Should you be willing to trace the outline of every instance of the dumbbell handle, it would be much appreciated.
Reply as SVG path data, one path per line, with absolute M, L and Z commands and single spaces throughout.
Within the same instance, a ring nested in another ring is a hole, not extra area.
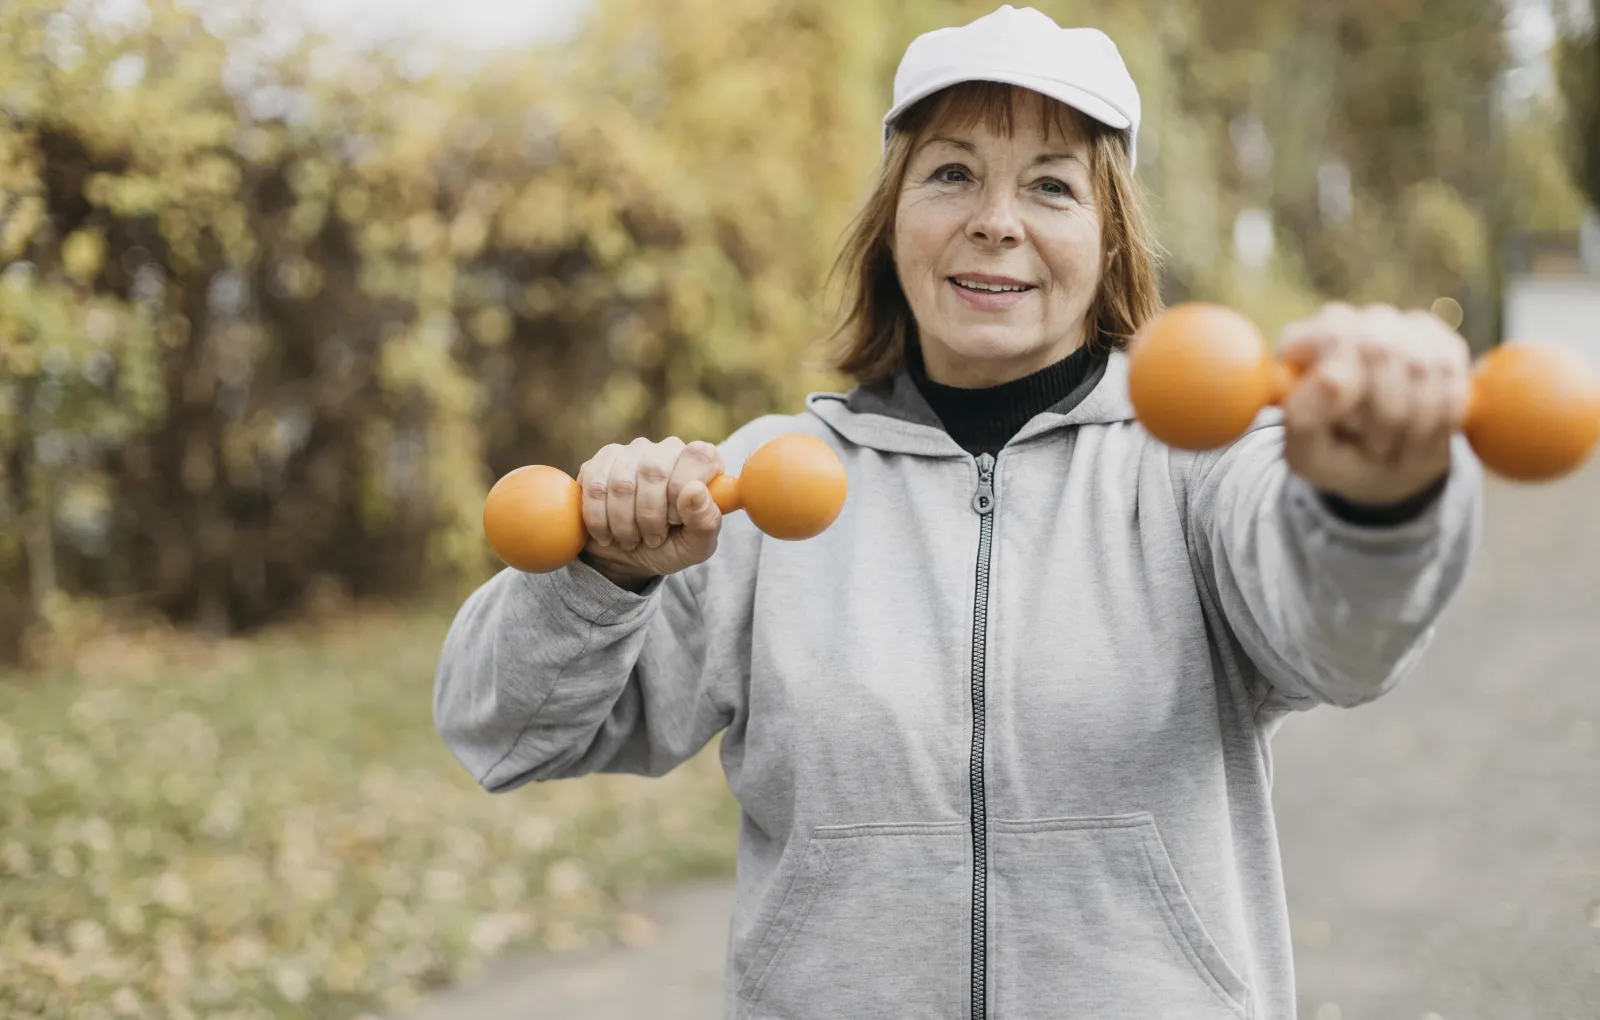
M 841 512 L 846 494 L 846 476 L 838 456 L 825 442 L 809 434 L 793 433 L 775 437 L 751 452 L 740 475 L 721 473 L 707 484 L 709 493 L 723 515 L 744 510 L 758 529 L 775 539 L 790 540 L 809 539 L 829 527 Z M 541 464 L 517 468 L 499 479 L 484 502 L 483 517 L 485 533 L 496 554 L 508 565 L 533 574 L 558 570 L 575 560 L 589 539 L 582 515 L 582 492 L 576 480 L 562 470 Z

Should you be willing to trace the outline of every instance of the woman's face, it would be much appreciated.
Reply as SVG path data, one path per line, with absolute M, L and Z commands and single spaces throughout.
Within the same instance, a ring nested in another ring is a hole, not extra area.
M 1086 339 L 1086 322 L 1101 276 L 1101 223 L 1091 186 L 1089 141 L 1076 129 L 1067 137 L 1050 129 L 1040 104 L 1019 104 L 1011 138 L 985 125 L 959 130 L 934 130 L 912 154 L 898 202 L 893 241 L 896 272 L 917 324 L 928 376 L 936 382 L 963 387 L 990 386 L 1020 378 L 1066 356 Z

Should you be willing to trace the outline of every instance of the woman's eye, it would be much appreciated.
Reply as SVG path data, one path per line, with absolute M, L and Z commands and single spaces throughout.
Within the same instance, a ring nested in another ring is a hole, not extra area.
M 956 165 L 948 165 L 937 170 L 934 175 L 934 179 L 947 183 L 962 183 L 968 180 L 969 176 L 966 168 Z
M 1039 187 L 1047 194 L 1054 196 L 1070 197 L 1072 194 L 1072 189 L 1059 180 L 1051 179 L 1047 179 L 1040 182 Z

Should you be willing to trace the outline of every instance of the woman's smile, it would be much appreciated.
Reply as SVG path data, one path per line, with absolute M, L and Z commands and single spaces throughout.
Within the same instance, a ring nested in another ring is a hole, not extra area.
M 1014 278 L 973 273 L 964 273 L 948 277 L 947 282 L 960 299 L 972 307 L 984 311 L 1004 311 L 1015 307 L 1039 289 L 1033 285 Z

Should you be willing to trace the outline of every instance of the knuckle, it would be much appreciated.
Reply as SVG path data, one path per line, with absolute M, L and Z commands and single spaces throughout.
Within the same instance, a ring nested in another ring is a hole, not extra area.
M 645 461 L 640 464 L 637 472 L 638 478 L 641 482 L 652 484 L 660 484 L 666 482 L 670 475 L 667 467 L 658 460 L 651 459 Z
M 1441 348 L 1435 348 L 1418 358 L 1418 362 L 1424 366 L 1429 377 L 1437 379 L 1448 379 L 1465 368 L 1465 362 L 1457 358 L 1448 346 Z
M 608 484 L 606 479 L 601 477 L 587 479 L 584 486 L 584 495 L 593 500 L 604 499 L 608 493 Z
M 610 494 L 623 497 L 631 497 L 637 492 L 637 484 L 634 478 L 629 476 L 613 476 L 607 484 L 607 489 Z

